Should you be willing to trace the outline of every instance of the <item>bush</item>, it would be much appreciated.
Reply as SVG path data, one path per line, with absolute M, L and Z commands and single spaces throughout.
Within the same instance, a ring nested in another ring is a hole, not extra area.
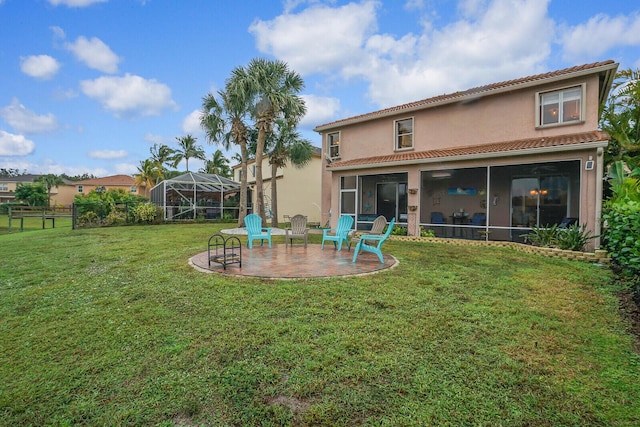
M 407 230 L 405 227 L 395 224 L 391 232 L 391 235 L 407 236 Z
M 534 226 L 531 233 L 525 235 L 526 240 L 535 246 L 557 248 L 564 250 L 583 251 L 589 241 L 595 237 L 586 229 L 586 225 L 579 226 L 578 224 L 574 224 L 566 228 L 561 228 L 554 224 L 546 227 L 540 227 Z
M 429 230 L 426 229 L 422 226 L 420 226 L 420 236 L 423 237 L 435 237 L 435 233 L 434 231 L 429 229 Z
M 158 208 L 155 204 L 151 203 L 141 203 L 132 208 L 132 215 L 135 222 L 144 223 L 151 223 L 155 221 L 158 216 Z
M 81 227 L 88 227 L 96 225 L 99 223 L 99 219 L 98 215 L 94 212 L 92 211 L 88 211 L 78 217 L 78 225 Z
M 640 242 L 638 238 L 640 234 L 640 202 L 629 200 L 620 200 L 620 201 L 607 205 L 603 217 L 606 225 L 603 232 L 603 243 L 614 263 L 618 265 L 624 278 L 633 278 L 636 282 L 640 282 Z
M 126 213 L 115 208 L 112 208 L 108 215 L 105 217 L 104 222 L 105 225 L 121 225 L 126 223 Z

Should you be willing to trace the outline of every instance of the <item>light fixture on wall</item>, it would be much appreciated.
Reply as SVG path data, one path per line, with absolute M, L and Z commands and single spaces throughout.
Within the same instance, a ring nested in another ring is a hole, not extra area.
M 593 156 L 589 156 L 588 160 L 585 163 L 585 170 L 590 171 L 588 170 L 593 170 L 594 166 Z

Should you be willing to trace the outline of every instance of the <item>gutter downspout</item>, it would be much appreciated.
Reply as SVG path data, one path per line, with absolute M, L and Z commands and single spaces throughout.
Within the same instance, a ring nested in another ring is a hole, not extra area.
M 603 174 L 604 170 L 603 149 L 601 147 L 597 149 L 596 164 L 596 195 L 595 218 L 594 230 L 596 238 L 594 240 L 594 246 L 596 250 L 600 249 L 602 226 L 602 212 L 603 190 Z

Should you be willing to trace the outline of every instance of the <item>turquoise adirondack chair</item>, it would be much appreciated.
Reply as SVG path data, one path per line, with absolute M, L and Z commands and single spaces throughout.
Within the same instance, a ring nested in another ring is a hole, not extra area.
M 247 245 L 251 250 L 253 240 L 260 240 L 261 247 L 266 239 L 270 249 L 272 247 L 271 232 L 271 228 L 262 228 L 262 219 L 259 215 L 255 214 L 248 214 L 244 219 L 245 224 L 248 235 Z
M 323 229 L 322 249 L 324 249 L 325 241 L 332 241 L 337 250 L 340 251 L 343 243 L 349 245 L 348 238 L 354 222 L 354 217 L 347 215 L 342 215 L 338 220 L 337 228 L 333 229 Z
M 383 234 L 378 234 L 374 235 L 370 234 L 363 234 L 357 244 L 354 251 L 352 262 L 355 263 L 360 250 L 373 253 L 377 255 L 381 263 L 384 263 L 384 261 L 381 249 L 382 245 L 388 238 L 395 224 L 395 218 L 393 218 L 388 225 L 386 232 Z

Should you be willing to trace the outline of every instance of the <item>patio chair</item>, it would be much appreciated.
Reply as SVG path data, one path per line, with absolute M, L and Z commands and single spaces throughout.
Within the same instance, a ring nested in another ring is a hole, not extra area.
M 305 248 L 307 247 L 308 233 L 309 229 L 307 227 L 307 217 L 303 215 L 298 214 L 289 218 L 290 222 L 290 228 L 285 228 L 285 245 L 286 247 L 289 243 L 293 244 L 293 239 L 303 239 Z
M 367 234 L 378 235 L 383 233 L 387 224 L 387 220 L 386 220 L 385 216 L 381 215 L 374 219 L 371 230 L 366 233 Z M 361 235 L 365 233 L 360 232 L 356 232 L 350 240 L 348 248 L 350 249 L 353 242 L 357 243 Z
M 433 224 L 440 225 L 440 224 L 444 225 L 448 224 L 442 212 L 431 212 L 430 219 L 431 224 Z M 445 225 L 443 228 L 442 226 L 442 233 L 444 237 L 447 237 L 447 229 Z M 434 231 L 439 229 L 441 227 L 435 227 Z
M 260 240 L 261 247 L 266 239 L 270 249 L 272 247 L 271 232 L 271 228 L 262 228 L 262 219 L 259 215 L 255 214 L 248 214 L 244 219 L 245 224 L 248 236 L 247 246 L 251 249 L 253 240 Z
M 336 249 L 340 251 L 343 243 L 349 245 L 348 238 L 354 222 L 354 217 L 347 215 L 342 215 L 338 220 L 337 227 L 334 229 L 323 229 L 322 248 L 323 250 L 324 248 L 325 241 L 332 241 Z
M 472 216 L 469 225 L 474 226 L 471 230 L 472 236 L 472 238 L 476 238 L 476 236 L 480 234 L 480 231 L 484 231 L 477 228 L 474 227 L 476 227 L 485 226 L 486 224 L 486 215 L 483 211 L 478 213 L 474 213 Z
M 382 253 L 381 248 L 383 244 L 389 236 L 395 224 L 395 216 L 389 224 L 385 233 L 381 235 L 376 235 L 366 234 L 362 235 L 354 250 L 352 262 L 355 263 L 360 251 L 370 252 L 376 254 L 381 263 L 384 263 L 384 259 Z

